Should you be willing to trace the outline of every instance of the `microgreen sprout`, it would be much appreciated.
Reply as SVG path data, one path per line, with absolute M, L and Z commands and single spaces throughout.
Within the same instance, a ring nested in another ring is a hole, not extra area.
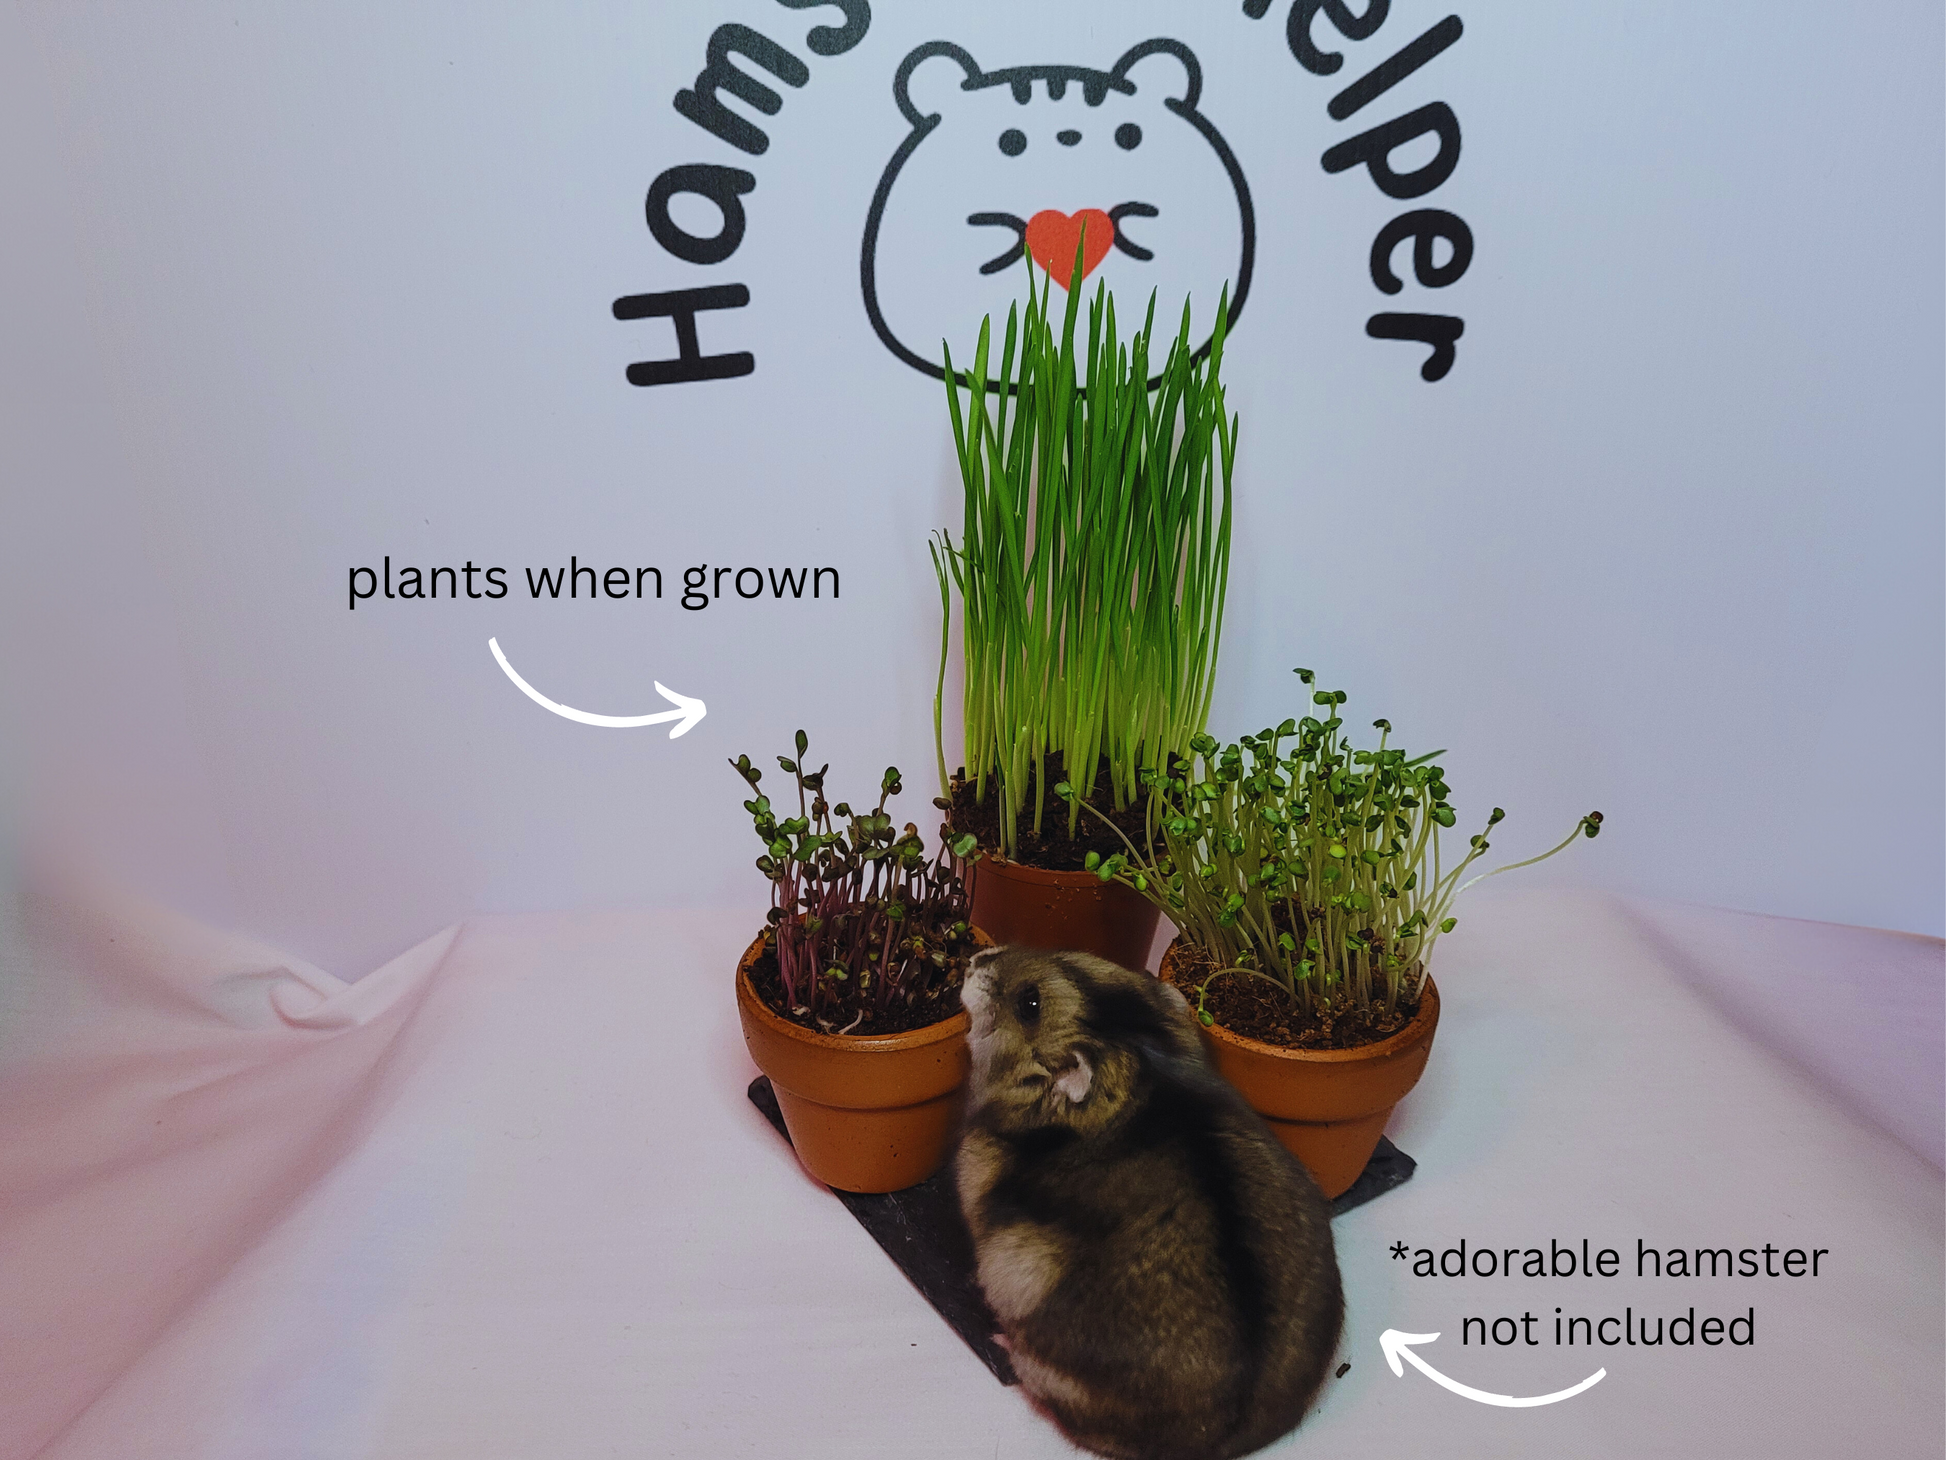
M 952 985 L 962 971 L 951 945 L 971 938 L 962 864 L 977 855 L 973 836 L 960 836 L 929 857 L 915 824 L 897 828 L 885 805 L 902 790 L 899 771 L 889 767 L 881 778 L 879 802 L 867 812 L 827 800 L 824 788 L 828 765 L 810 771 L 804 759 L 809 737 L 797 731 L 794 757 L 778 756 L 780 767 L 795 778 L 798 815 L 781 818 L 759 788 L 762 773 L 745 754 L 730 762 L 755 794 L 743 804 L 766 848 L 754 865 L 771 881 L 773 945 L 790 1012 L 813 1017 L 827 1031 L 848 1032 L 868 1014 L 921 1003 Z M 840 1008 L 855 1014 L 850 1025 L 838 1030 L 833 1014 Z
M 1455 865 L 1445 866 L 1439 834 L 1457 821 L 1438 751 L 1410 757 L 1390 745 L 1390 722 L 1377 719 L 1378 745 L 1365 751 L 1352 747 L 1339 712 L 1345 692 L 1317 689 L 1310 670 L 1297 670 L 1310 695 L 1311 713 L 1226 746 L 1200 733 L 1183 761 L 1144 774 L 1155 795 L 1151 818 L 1161 848 L 1141 849 L 1124 836 L 1127 852 L 1088 860 L 1099 877 L 1125 882 L 1152 901 L 1215 962 L 1216 976 L 1249 976 L 1277 985 L 1306 1016 L 1356 1007 L 1390 1013 L 1415 1003 L 1434 943 L 1456 925 L 1452 901 L 1471 882 L 1551 858 L 1579 836 L 1597 836 L 1603 816 L 1591 811 L 1560 844 L 1539 855 L 1463 881 L 1466 871 L 1489 850 L 1488 835 L 1506 815 L 1496 806 Z M 1208 1024 L 1208 981 L 1198 991 L 1198 1015 Z
M 1059 324 L 1049 315 L 1050 280 L 1036 291 L 1030 262 L 1025 310 L 1010 309 L 996 374 L 992 372 L 992 319 L 983 321 L 970 370 L 958 372 L 946 351 L 945 382 L 964 491 L 964 526 L 958 542 L 942 530 L 931 545 L 945 617 L 934 718 L 942 792 L 950 794 L 942 729 L 953 590 L 963 603 L 965 762 L 977 802 L 996 781 L 1002 854 L 1013 855 L 1021 817 L 1040 834 L 1047 801 L 1045 759 L 1059 751 L 1069 774 L 1092 786 L 1095 766 L 1106 757 L 1117 811 L 1142 794 L 1141 771 L 1166 765 L 1207 722 L 1224 606 L 1237 421 L 1226 415 L 1220 373 L 1229 308 L 1224 290 L 1206 357 L 1193 346 L 1189 303 L 1151 389 L 1154 295 L 1141 330 L 1122 341 L 1112 297 L 1100 286 L 1089 306 L 1085 350 L 1077 338 L 1080 290 L 1071 289 Z M 1068 809 L 1067 833 L 1073 837 L 1081 810 Z M 1031 778 L 1034 804 L 1022 805 Z

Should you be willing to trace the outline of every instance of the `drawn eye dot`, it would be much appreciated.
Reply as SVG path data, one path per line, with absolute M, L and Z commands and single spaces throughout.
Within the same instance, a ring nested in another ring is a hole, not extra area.
M 1116 129 L 1113 140 L 1124 150 L 1131 150 L 1138 146 L 1143 138 L 1141 128 L 1133 122 L 1125 122 Z
M 1081 141 L 1082 135 L 1078 130 L 1068 129 L 1057 133 L 1057 141 L 1064 146 L 1072 147 Z
M 1027 138 L 1021 130 L 1016 128 L 1009 128 L 1000 135 L 998 142 L 1000 150 L 1009 157 L 1017 156 L 1025 151 L 1027 144 Z

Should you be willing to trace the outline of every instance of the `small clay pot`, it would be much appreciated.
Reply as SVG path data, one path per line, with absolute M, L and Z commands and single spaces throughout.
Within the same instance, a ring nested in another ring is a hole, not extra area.
M 797 1156 L 813 1177 L 841 1190 L 871 1194 L 901 1190 L 926 1180 L 944 1163 L 954 1139 L 969 1061 L 966 1038 L 970 1020 L 964 1011 L 922 1029 L 885 1036 L 829 1035 L 800 1027 L 771 1010 L 756 991 L 750 975 L 771 934 L 766 930 L 748 947 L 737 968 L 736 991 L 742 1029 L 753 1061 L 770 1080 Z M 974 940 L 985 947 L 992 942 L 975 929 Z
M 1001 859 L 989 851 L 971 869 L 971 919 L 999 945 L 1089 952 L 1131 969 L 1146 970 L 1159 918 L 1158 909 L 1134 890 L 1117 882 L 1103 882 L 1093 871 L 1051 871 Z
M 1396 1103 L 1416 1085 L 1425 1067 L 1438 1022 L 1440 1003 L 1436 985 L 1427 977 L 1416 1015 L 1404 1028 L 1380 1041 L 1343 1050 L 1290 1049 L 1247 1038 L 1217 1025 L 1203 1029 L 1219 1069 L 1284 1144 L 1309 1170 L 1327 1197 L 1336 1198 L 1352 1186 L 1369 1161 Z M 1177 982 L 1179 938 L 1165 952 L 1159 977 L 1167 982 Z

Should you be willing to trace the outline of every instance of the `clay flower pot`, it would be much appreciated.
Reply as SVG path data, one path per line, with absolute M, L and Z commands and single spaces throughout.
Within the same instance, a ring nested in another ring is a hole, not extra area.
M 926 1180 L 944 1163 L 954 1139 L 969 1062 L 966 1038 L 970 1022 L 965 1011 L 920 1030 L 885 1036 L 839 1036 L 806 1029 L 779 1016 L 764 1003 L 751 982 L 751 972 L 770 935 L 767 929 L 748 947 L 739 964 L 735 989 L 742 1028 L 752 1059 L 769 1079 L 798 1157 L 814 1178 L 851 1193 L 881 1193 L 904 1189 Z M 984 946 L 991 944 L 976 928 L 974 940 Z
M 1289 1049 L 1269 1044 L 1214 1026 L 1204 1029 L 1220 1072 L 1235 1086 L 1283 1144 L 1308 1168 L 1329 1199 L 1348 1191 L 1368 1163 L 1396 1103 L 1417 1084 L 1425 1066 L 1438 1022 L 1440 1005 L 1436 985 L 1427 978 L 1416 1017 L 1397 1033 L 1373 1044 L 1342 1050 Z M 1175 983 L 1180 938 L 1165 952 L 1159 977 Z
M 1132 889 L 1115 882 L 1104 882 L 1090 870 L 1050 871 L 1002 859 L 988 851 L 971 869 L 971 920 L 998 944 L 1093 953 L 1130 969 L 1145 970 L 1159 917 L 1157 908 Z

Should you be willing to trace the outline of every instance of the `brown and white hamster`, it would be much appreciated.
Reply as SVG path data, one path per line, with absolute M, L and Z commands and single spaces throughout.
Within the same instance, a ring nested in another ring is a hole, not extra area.
M 974 1240 L 980 1282 L 1002 1328 L 1022 1384 L 1075 1443 L 1099 1453 L 1131 1460 L 1207 1460 L 1248 1454 L 1295 1428 L 1319 1389 L 1339 1341 L 1344 1306 L 1327 1204 L 1314 1182 L 1212 1066 L 1180 992 L 1091 955 L 1002 948 L 975 955 L 962 994 L 971 1015 L 971 1097 L 956 1169 L 961 1204 Z

